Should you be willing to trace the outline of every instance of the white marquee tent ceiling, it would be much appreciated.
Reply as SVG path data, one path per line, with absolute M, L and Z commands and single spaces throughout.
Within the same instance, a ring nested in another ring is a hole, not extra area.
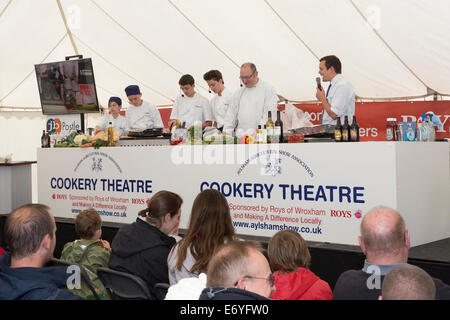
M 195 77 L 199 93 L 209 97 L 202 75 L 210 69 L 222 70 L 226 86 L 234 90 L 239 86 L 239 65 L 250 60 L 257 65 L 260 77 L 273 85 L 279 95 L 293 101 L 315 101 L 315 78 L 318 74 L 318 58 L 330 54 L 339 56 L 343 65 L 343 74 L 353 85 L 358 96 L 367 99 L 385 99 L 426 96 L 434 91 L 443 96 L 450 96 L 450 0 L 440 0 L 219 0 L 0 0 L 0 106 L 15 107 L 40 107 L 34 64 L 63 60 L 67 56 L 79 54 L 93 59 L 98 94 L 101 104 L 105 105 L 110 95 L 117 95 L 125 99 L 124 88 L 130 84 L 139 84 L 145 99 L 157 105 L 170 105 L 179 92 L 178 79 L 187 72 Z

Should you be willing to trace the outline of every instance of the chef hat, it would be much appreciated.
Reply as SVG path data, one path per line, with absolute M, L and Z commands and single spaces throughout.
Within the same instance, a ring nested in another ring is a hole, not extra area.
M 139 87 L 140 86 L 135 85 L 131 85 L 127 87 L 126 86 L 125 91 L 127 96 L 136 95 L 140 94 L 141 93 Z
M 120 107 L 122 106 L 122 102 L 121 98 L 113 96 L 112 98 L 111 96 L 108 102 L 108 106 L 111 102 L 116 102 L 119 106 Z

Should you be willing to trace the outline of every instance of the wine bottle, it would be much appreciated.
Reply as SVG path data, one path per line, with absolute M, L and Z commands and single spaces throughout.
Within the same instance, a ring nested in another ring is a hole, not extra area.
M 267 143 L 273 143 L 274 129 L 274 124 L 272 120 L 272 116 L 271 111 L 268 111 L 268 119 L 266 123 L 267 135 Z
M 283 123 L 281 120 L 281 115 L 279 110 L 277 110 L 277 119 L 275 122 L 274 131 L 275 139 L 276 139 L 278 143 L 283 143 Z

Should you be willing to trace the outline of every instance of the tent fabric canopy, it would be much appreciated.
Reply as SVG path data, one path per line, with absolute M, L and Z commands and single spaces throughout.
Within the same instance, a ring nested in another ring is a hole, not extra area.
M 333 53 L 341 59 L 343 75 L 352 83 L 358 97 L 365 99 L 401 99 L 423 97 L 433 93 L 450 97 L 450 45 L 449 20 L 450 4 L 449 0 L 321 0 L 230 0 L 226 1 L 210 0 L 39 0 L 0 0 L 0 106 L 17 107 L 41 107 L 34 68 L 37 63 L 60 61 L 66 57 L 78 54 L 92 58 L 99 101 L 104 106 L 112 95 L 125 98 L 124 88 L 130 84 L 139 84 L 143 93 L 143 98 L 159 106 L 170 105 L 179 93 L 178 79 L 187 72 L 195 77 L 197 89 L 201 94 L 211 98 L 202 74 L 215 68 L 222 72 L 226 86 L 232 90 L 239 88 L 239 65 L 249 61 L 256 63 L 260 78 L 273 85 L 281 99 L 298 102 L 315 101 L 315 79 L 318 75 L 318 58 Z

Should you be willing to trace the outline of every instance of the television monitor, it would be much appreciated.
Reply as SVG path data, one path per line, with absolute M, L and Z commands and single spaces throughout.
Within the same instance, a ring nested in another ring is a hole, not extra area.
M 99 111 L 99 106 L 95 84 L 93 67 L 91 58 L 85 58 L 83 59 L 69 60 L 35 65 L 35 69 L 43 114 L 50 115 L 73 114 L 95 113 Z

